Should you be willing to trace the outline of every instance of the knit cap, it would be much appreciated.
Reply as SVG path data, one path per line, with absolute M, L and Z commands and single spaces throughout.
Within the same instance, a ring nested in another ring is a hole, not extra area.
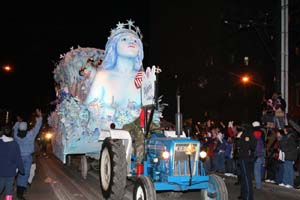
M 19 126 L 19 130 L 22 131 L 26 131 L 27 129 L 27 122 L 20 122 Z

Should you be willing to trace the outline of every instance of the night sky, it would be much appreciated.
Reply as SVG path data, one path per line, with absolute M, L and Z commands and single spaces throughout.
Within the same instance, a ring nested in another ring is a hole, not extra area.
M 23 10 L 22 6 L 1 6 L 0 18 L 1 26 L 0 49 L 0 66 L 9 65 L 14 66 L 14 72 L 10 74 L 1 73 L 1 108 L 10 109 L 17 112 L 21 110 L 25 112 L 31 111 L 36 107 L 40 107 L 49 110 L 49 103 L 55 99 L 54 88 L 54 83 L 52 71 L 59 60 L 60 55 L 69 51 L 71 47 L 91 47 L 103 49 L 110 33 L 111 28 L 115 28 L 116 24 L 131 18 L 140 27 L 146 37 L 147 33 L 149 12 L 148 11 L 149 7 L 147 3 L 131 3 L 103 3 L 99 2 L 100 6 L 87 3 L 87 5 L 73 3 L 69 5 L 58 4 L 56 5 L 33 5 L 39 7 L 37 8 L 26 5 Z
M 170 105 L 165 112 L 165 117 L 172 122 L 176 111 L 176 92 L 179 88 L 182 98 L 182 109 L 184 117 L 201 118 L 205 110 L 214 113 L 227 113 L 231 109 L 230 105 L 237 105 L 243 96 L 251 101 L 241 103 L 254 104 L 259 107 L 261 91 L 253 87 L 245 94 L 245 88 L 241 88 L 235 77 L 230 76 L 229 72 L 240 73 L 248 70 L 257 75 L 258 79 L 267 81 L 265 77 L 272 79 L 274 62 L 253 28 L 242 27 L 251 19 L 260 24 L 267 23 L 273 26 L 264 26 L 266 45 L 275 56 L 276 42 L 269 39 L 274 32 L 274 25 L 278 17 L 274 11 L 274 3 L 270 0 L 262 2 L 250 1 L 216 0 L 211 2 L 195 0 L 185 2 L 181 1 L 120 1 L 100 2 L 96 5 L 89 3 L 77 5 L 73 3 L 69 5 L 48 5 L 44 3 L 38 5 L 14 6 L 2 5 L 0 15 L 1 28 L 0 43 L 0 65 L 10 65 L 14 67 L 14 73 L 8 74 L 1 72 L 0 77 L 1 96 L 0 108 L 13 110 L 14 112 L 23 111 L 30 112 L 37 106 L 48 111 L 53 108 L 48 104 L 55 99 L 52 72 L 55 67 L 55 63 L 59 61 L 59 55 L 79 46 L 84 47 L 104 48 L 110 29 L 115 27 L 116 23 L 131 19 L 139 26 L 144 36 L 144 66 L 159 65 L 163 71 L 159 78 L 159 93 L 164 95 L 163 100 Z M 251 56 L 251 66 L 244 67 L 241 59 L 245 56 Z M 224 20 L 229 20 L 231 24 L 225 24 Z M 238 115 L 229 115 L 229 117 L 238 117 Z

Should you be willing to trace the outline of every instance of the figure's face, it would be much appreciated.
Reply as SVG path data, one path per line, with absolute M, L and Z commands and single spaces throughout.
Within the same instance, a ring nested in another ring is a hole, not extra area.
M 138 54 L 138 39 L 132 34 L 127 34 L 122 36 L 118 42 L 117 47 L 117 52 L 119 56 L 122 56 L 132 58 L 136 57 Z

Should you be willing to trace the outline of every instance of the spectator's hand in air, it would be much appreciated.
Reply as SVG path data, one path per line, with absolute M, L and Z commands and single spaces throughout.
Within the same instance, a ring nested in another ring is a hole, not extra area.
M 222 127 L 223 128 L 225 128 L 226 127 L 224 123 L 221 121 L 220 124 Z
M 43 116 L 42 115 L 42 113 L 40 109 L 36 109 L 36 115 L 39 117 Z
M 229 121 L 228 123 L 228 127 L 231 127 L 232 129 L 233 125 L 234 122 L 233 121 Z

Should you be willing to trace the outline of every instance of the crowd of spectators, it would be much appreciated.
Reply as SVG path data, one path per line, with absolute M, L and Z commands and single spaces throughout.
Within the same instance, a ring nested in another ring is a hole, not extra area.
M 240 167 L 238 162 L 240 151 L 237 146 L 239 131 L 237 128 L 242 126 L 246 132 L 250 133 L 255 139 L 255 149 L 250 153 L 252 158 L 253 180 L 255 180 L 255 189 L 261 189 L 262 185 L 262 181 L 275 184 L 289 188 L 295 188 L 300 189 L 300 134 L 291 126 L 286 121 L 285 116 L 281 119 L 276 118 L 274 113 L 274 118 L 266 120 L 263 115 L 262 120 L 252 122 L 248 124 L 242 124 L 239 122 L 229 121 L 228 123 L 218 122 L 210 120 L 203 122 L 198 122 L 195 126 L 195 132 L 193 135 L 194 138 L 200 140 L 202 144 L 202 148 L 206 150 L 208 155 L 204 163 L 204 166 L 208 172 L 218 172 L 227 175 L 237 176 L 240 180 Z M 280 120 L 284 120 L 283 125 Z M 298 173 L 298 179 L 296 178 Z

